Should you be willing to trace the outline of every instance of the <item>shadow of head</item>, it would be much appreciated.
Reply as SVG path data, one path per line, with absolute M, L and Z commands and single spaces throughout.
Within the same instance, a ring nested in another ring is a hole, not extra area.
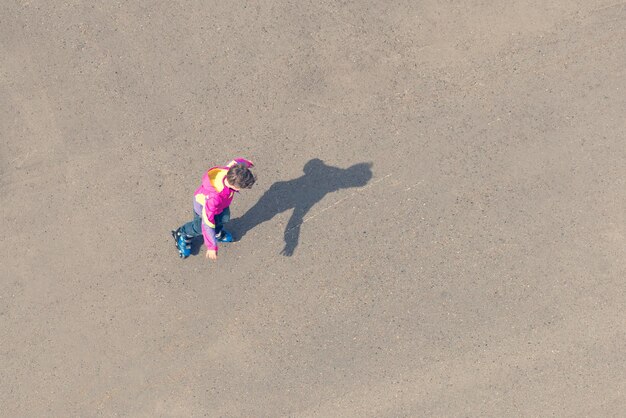
M 354 187 L 361 187 L 366 185 L 373 176 L 372 169 L 373 164 L 369 162 L 355 164 L 345 169 L 326 165 L 322 160 L 316 158 L 309 161 L 304 165 L 303 170 L 306 177 L 312 179 L 322 188 L 332 188 L 336 189 Z
M 372 169 L 372 162 L 362 163 L 356 164 L 346 169 L 345 170 L 345 177 L 348 185 L 343 187 L 362 187 L 366 185 L 373 176 Z

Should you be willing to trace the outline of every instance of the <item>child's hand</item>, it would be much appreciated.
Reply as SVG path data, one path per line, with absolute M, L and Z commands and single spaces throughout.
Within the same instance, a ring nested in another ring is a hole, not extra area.
M 214 250 L 207 250 L 205 257 L 212 260 L 217 260 L 217 252 Z

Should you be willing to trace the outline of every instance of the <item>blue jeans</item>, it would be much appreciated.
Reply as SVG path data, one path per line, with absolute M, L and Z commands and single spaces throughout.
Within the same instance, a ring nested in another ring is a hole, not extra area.
M 191 221 L 183 225 L 180 229 L 181 233 L 192 237 L 201 236 L 202 232 L 201 228 L 202 220 L 200 216 L 194 212 L 194 219 Z M 223 225 L 230 221 L 230 211 L 228 207 L 219 214 L 215 216 L 215 232 L 217 236 L 223 229 Z

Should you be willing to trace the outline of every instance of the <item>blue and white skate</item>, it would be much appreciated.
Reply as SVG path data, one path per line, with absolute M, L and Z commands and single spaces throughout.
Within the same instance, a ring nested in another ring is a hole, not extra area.
M 180 258 L 187 258 L 191 253 L 191 242 L 192 238 L 189 236 L 181 233 L 180 230 L 172 231 L 172 235 L 175 241 L 175 245 L 178 250 Z
M 224 230 L 223 230 L 218 234 L 216 236 L 217 241 L 222 242 L 233 242 L 234 239 L 233 238 L 232 234 Z

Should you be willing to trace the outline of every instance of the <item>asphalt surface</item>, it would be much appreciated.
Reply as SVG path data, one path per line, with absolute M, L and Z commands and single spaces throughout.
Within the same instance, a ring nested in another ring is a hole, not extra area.
M 112 416 L 151 417 L 232 416 L 538 416 L 623 416 L 626 409 L 626 4 L 613 0 L 423 1 L 337 2 L 5 1 L 0 6 L 0 182 L 1 208 L 0 267 L 0 415 L 8 417 Z M 187 260 L 179 260 L 169 232 L 191 218 L 192 195 L 205 170 L 239 155 L 254 160 L 258 183 L 235 198 L 230 228 L 240 241 L 221 246 L 217 263 L 205 259 L 203 247 Z

